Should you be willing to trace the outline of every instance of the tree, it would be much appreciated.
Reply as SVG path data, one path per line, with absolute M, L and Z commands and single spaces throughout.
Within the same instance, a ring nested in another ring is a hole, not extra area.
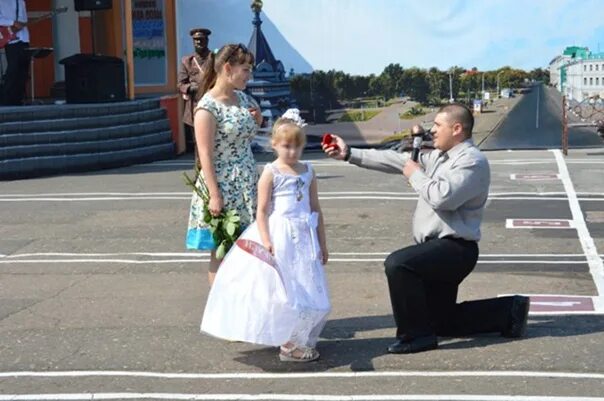
M 403 76 L 404 88 L 406 93 L 414 100 L 421 103 L 426 103 L 428 98 L 429 86 L 425 70 L 420 69 L 416 67 L 413 67 L 408 69 L 404 70 Z

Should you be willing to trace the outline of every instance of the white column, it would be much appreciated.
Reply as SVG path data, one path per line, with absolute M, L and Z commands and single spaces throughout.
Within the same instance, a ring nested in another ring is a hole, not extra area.
M 58 62 L 64 58 L 80 52 L 79 14 L 74 8 L 74 4 L 73 0 L 52 0 L 53 9 L 64 7 L 69 9 L 65 12 L 57 14 L 53 17 L 53 40 L 55 67 L 55 81 L 62 81 L 65 79 L 64 74 L 64 66 Z

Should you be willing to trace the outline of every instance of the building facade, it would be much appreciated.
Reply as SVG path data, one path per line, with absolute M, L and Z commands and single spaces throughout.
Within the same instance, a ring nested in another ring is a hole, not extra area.
M 570 100 L 581 101 L 589 97 L 596 96 L 604 97 L 604 53 L 591 53 L 588 48 L 572 46 L 566 48 L 562 55 L 558 56 L 551 61 L 549 66 L 550 72 L 550 80 L 551 84 Z
M 568 97 L 568 99 L 575 100 L 580 102 L 589 97 L 597 96 L 604 97 L 604 54 L 590 54 L 586 59 L 579 59 L 569 63 L 562 68 L 565 75 L 565 83 L 562 88 L 562 93 Z

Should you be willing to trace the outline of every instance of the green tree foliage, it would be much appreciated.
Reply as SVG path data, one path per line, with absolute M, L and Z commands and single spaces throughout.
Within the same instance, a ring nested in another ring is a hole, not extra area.
M 449 76 L 452 82 L 452 95 L 454 99 L 469 101 L 473 98 L 480 98 L 484 83 L 484 89 L 494 91 L 499 82 L 499 88 L 518 88 L 533 79 L 547 83 L 549 79 L 549 71 L 539 68 L 528 72 L 507 66 L 492 71 L 480 71 L 475 67 L 468 69 L 458 66 L 454 66 L 443 72 L 437 68 L 423 69 L 417 67 L 403 68 L 399 63 L 393 63 L 386 66 L 379 75 L 372 74 L 367 76 L 350 75 L 342 71 L 331 70 L 326 72 L 317 70 L 309 74 L 298 74 L 290 78 L 291 91 L 300 108 L 307 112 L 306 116 L 311 122 L 315 117 L 317 122 L 323 121 L 325 109 L 341 108 L 340 102 L 346 102 L 365 97 L 382 97 L 387 100 L 404 95 L 420 103 L 438 105 L 450 97 Z

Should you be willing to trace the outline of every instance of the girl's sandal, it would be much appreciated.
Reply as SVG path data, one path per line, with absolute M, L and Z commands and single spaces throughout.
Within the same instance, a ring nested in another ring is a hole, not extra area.
M 283 346 L 280 347 L 279 359 L 283 362 L 309 362 L 314 361 L 318 359 L 320 355 L 316 349 L 308 347 L 296 347 L 295 345 L 290 348 Z M 296 356 L 293 354 L 297 351 L 302 354 Z

